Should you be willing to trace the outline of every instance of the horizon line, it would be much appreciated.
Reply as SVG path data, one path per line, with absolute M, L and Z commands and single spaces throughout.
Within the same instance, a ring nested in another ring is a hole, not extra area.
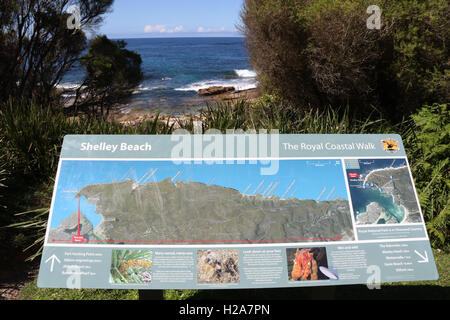
M 145 36 L 141 35 L 137 36 L 130 35 L 118 36 L 113 36 L 105 35 L 110 39 L 166 39 L 187 38 L 245 38 L 245 36 L 241 35 L 217 35 L 197 36 L 193 35 L 181 36 Z M 88 40 L 92 39 L 93 38 L 89 38 Z

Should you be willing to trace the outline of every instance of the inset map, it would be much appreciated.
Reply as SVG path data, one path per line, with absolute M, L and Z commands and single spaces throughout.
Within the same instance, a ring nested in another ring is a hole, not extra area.
M 409 223 L 419 223 L 422 221 L 408 166 L 405 159 L 353 159 L 345 161 L 351 197 L 356 223 L 360 225 L 386 224 Z
M 238 244 L 354 240 L 354 235 L 342 161 L 335 160 L 279 160 L 279 171 L 273 175 L 261 175 L 261 163 L 191 163 L 176 164 L 170 161 L 97 161 L 65 160 L 61 165 L 53 211 L 51 217 L 48 242 L 59 243 L 126 244 L 206 244 L 229 243 Z

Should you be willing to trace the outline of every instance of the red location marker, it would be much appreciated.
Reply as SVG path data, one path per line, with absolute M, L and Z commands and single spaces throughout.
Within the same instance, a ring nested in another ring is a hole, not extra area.
M 72 242 L 75 243 L 83 243 L 85 241 L 84 236 L 80 235 L 82 236 L 73 236 L 72 238 Z

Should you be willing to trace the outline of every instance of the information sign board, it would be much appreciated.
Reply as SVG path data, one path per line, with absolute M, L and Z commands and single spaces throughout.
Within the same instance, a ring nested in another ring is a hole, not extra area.
M 416 191 L 401 137 L 397 135 L 288 135 L 266 134 L 213 134 L 201 135 L 180 134 L 172 135 L 73 135 L 65 137 L 59 163 L 38 279 L 38 287 L 66 288 L 145 289 L 228 289 L 313 286 L 427 280 L 436 280 L 438 276 Z

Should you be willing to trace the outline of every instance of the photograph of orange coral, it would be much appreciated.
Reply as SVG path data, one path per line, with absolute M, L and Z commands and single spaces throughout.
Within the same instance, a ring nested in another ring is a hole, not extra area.
M 328 270 L 328 265 L 326 251 L 326 247 L 315 247 L 313 248 L 290 248 L 286 249 L 288 272 L 288 280 L 291 281 L 318 280 L 327 280 L 331 278 L 322 271 Z

